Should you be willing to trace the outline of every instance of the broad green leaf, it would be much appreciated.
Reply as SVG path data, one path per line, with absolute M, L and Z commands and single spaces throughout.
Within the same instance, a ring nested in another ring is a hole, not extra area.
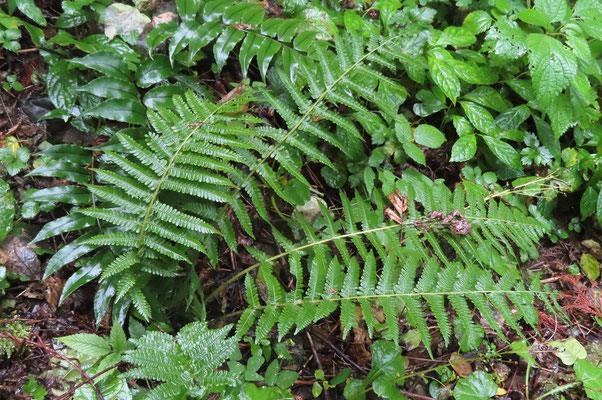
M 575 373 L 578 379 L 583 383 L 586 395 L 590 398 L 596 400 L 602 400 L 602 367 L 596 366 L 584 359 L 579 359 L 575 361 L 574 366 Z
M 171 65 L 168 57 L 164 55 L 155 55 L 154 58 L 148 58 L 141 64 L 136 73 L 136 80 L 139 87 L 147 88 L 153 84 L 158 83 L 170 77 L 174 76 L 177 72 Z
M 109 354 L 111 350 L 109 343 L 104 339 L 97 335 L 91 334 L 80 333 L 59 338 L 58 339 L 66 345 L 84 355 L 95 357 L 100 357 Z
M 178 26 L 174 21 L 158 24 L 156 27 L 149 32 L 146 38 L 146 42 L 148 46 L 148 55 L 152 57 L 153 50 L 162 43 L 168 38 L 172 36 L 175 32 Z
M 92 260 L 87 261 L 85 265 L 76 270 L 65 283 L 60 297 L 59 304 L 60 304 L 77 289 L 97 278 L 102 272 L 102 266 L 100 262 L 94 261 L 100 257 L 96 256 L 91 259 Z M 104 255 L 106 256 L 110 254 L 108 251 L 103 253 L 98 253 L 98 255 Z
M 13 225 L 13 221 L 15 213 L 15 203 L 14 198 L 12 192 L 8 183 L 1 179 L 0 180 L 0 242 L 4 240 L 9 232 L 11 231 Z
M 580 259 L 581 268 L 586 276 L 592 281 L 596 281 L 600 275 L 600 265 L 595 257 L 588 253 L 583 253 Z
M 48 24 L 42 13 L 40 9 L 35 5 L 34 0 L 16 0 L 16 4 L 18 9 L 26 16 L 38 24 L 44 27 Z
M 151 109 L 156 109 L 159 107 L 173 107 L 172 99 L 174 95 L 183 95 L 186 90 L 184 87 L 177 85 L 166 85 L 162 86 L 157 86 L 150 90 L 145 94 L 143 102 L 145 106 Z
M 519 153 L 509 144 L 498 139 L 493 137 L 484 135 L 482 137 L 489 148 L 498 159 L 507 165 L 513 168 L 521 170 L 522 166 Z
M 488 399 L 497 394 L 497 386 L 489 374 L 483 371 L 476 371 L 467 378 L 460 379 L 453 390 L 454 398 L 457 400 L 479 400 Z
M 495 121 L 492 116 L 488 110 L 472 102 L 466 101 L 460 101 L 461 105 L 466 114 L 467 117 L 474 127 L 479 131 L 488 134 L 496 133 L 500 129 L 496 126 Z
M 505 112 L 509 107 L 509 102 L 501 95 L 499 91 L 490 86 L 479 86 L 467 94 L 462 96 L 464 99 L 469 100 L 473 102 L 492 109 L 499 112 Z
M 481 10 L 476 10 L 467 15 L 463 22 L 463 27 L 474 34 L 478 34 L 487 30 L 491 24 L 492 20 L 490 15 L 486 12 Z
M 187 46 L 189 45 L 194 38 L 198 38 L 198 33 L 201 29 L 201 27 L 194 19 L 189 21 L 185 21 L 179 25 L 177 29 L 174 33 L 170 41 L 169 48 L 169 62 L 173 64 L 175 56 L 178 53 Z M 210 25 L 209 23 L 204 25 Z
M 77 75 L 71 71 L 64 70 L 60 71 L 56 71 L 53 69 L 45 76 L 47 93 L 50 100 L 54 106 L 60 109 L 64 109 L 70 111 L 74 105 L 76 100 Z
M 585 359 L 587 356 L 587 352 L 585 348 L 574 338 L 570 338 L 562 341 L 553 341 L 546 344 L 549 346 L 554 347 L 558 349 L 558 350 L 554 352 L 556 356 L 558 356 L 564 364 L 569 365 L 574 364 L 577 359 Z
M 137 101 L 129 99 L 111 99 L 103 102 L 89 110 L 84 115 L 88 115 L 112 120 L 140 125 L 146 125 L 146 110 L 144 106 Z
M 501 130 L 506 131 L 513 129 L 519 129 L 520 125 L 528 119 L 532 115 L 528 107 L 524 105 L 520 105 L 520 106 L 512 108 L 498 115 L 495 119 L 495 123 Z
M 239 55 L 239 59 L 242 71 L 243 76 L 247 75 L 248 68 L 252 60 L 257 54 L 260 47 L 266 39 L 254 33 L 250 32 L 247 35 L 240 48 Z
M 71 59 L 70 62 L 79 65 L 96 70 L 108 76 L 124 80 L 129 81 L 129 71 L 124 58 L 115 53 L 107 51 L 100 51 L 88 55 L 82 58 Z
M 90 182 L 91 177 L 88 171 L 83 166 L 64 161 L 61 160 L 40 166 L 26 175 L 29 176 L 59 177 L 68 181 L 73 182 L 81 183 L 85 184 Z
M 585 191 L 581 199 L 580 204 L 581 217 L 586 218 L 592 215 L 596 212 L 598 200 L 598 193 L 593 187 L 589 186 Z
M 61 160 L 75 164 L 85 166 L 89 165 L 92 161 L 92 156 L 90 151 L 80 146 L 76 145 L 64 144 L 52 146 L 42 152 L 42 155 L 57 160 Z
M 115 285 L 108 280 L 106 281 L 102 281 L 95 295 L 93 309 L 94 307 L 95 322 L 97 326 L 98 326 L 104 317 L 110 307 L 112 298 L 115 296 L 116 290 Z
M 552 22 L 565 22 L 568 18 L 570 14 L 569 6 L 567 0 L 535 0 L 534 2 L 535 10 L 539 11 L 543 14 Z
M 460 27 L 453 26 L 449 26 L 443 30 L 442 34 L 436 44 L 443 46 L 449 45 L 457 47 L 467 47 L 471 45 L 476 42 L 476 38 L 474 34 L 467 29 Z
M 465 117 L 458 115 L 452 115 L 452 121 L 457 133 L 459 137 L 474 133 L 474 128 L 469 121 Z
M 24 201 L 51 202 L 62 202 L 75 205 L 84 204 L 90 204 L 92 201 L 92 197 L 90 192 L 86 187 L 66 185 L 68 186 L 60 186 L 37 190 L 32 192 L 25 193 L 24 197 Z
M 213 49 L 216 63 L 218 71 L 222 71 L 221 70 L 225 64 L 230 53 L 236 45 L 245 35 L 242 31 L 230 26 L 225 29 L 221 35 L 217 39 Z
M 421 145 L 432 148 L 439 148 L 446 139 L 442 132 L 434 126 L 426 124 L 421 124 L 413 131 L 415 142 Z
M 597 201 L 596 211 L 598 219 L 598 221 L 602 226 L 602 190 L 600 190 Z
M 76 230 L 80 230 L 91 226 L 95 223 L 95 219 L 90 217 L 85 216 L 76 212 L 70 214 L 51 221 L 42 228 L 31 242 L 32 244 L 60 234 Z
M 185 21 L 193 20 L 200 8 L 201 4 L 201 0 L 176 0 L 176 4 L 178 15 Z
M 412 159 L 418 163 L 422 165 L 426 165 L 426 161 L 425 156 L 422 150 L 415 144 L 411 142 L 407 142 L 402 144 L 402 147 L 406 154 Z
M 531 51 L 529 55 L 530 70 L 534 87 L 539 98 L 545 98 L 549 99 L 558 94 L 567 87 L 574 78 L 577 72 L 577 63 L 575 55 L 559 41 L 549 36 L 542 34 L 531 34 L 527 36 L 527 43 Z
M 267 71 L 269 65 L 271 61 L 275 54 L 279 51 L 281 47 L 280 43 L 276 41 L 269 38 L 265 38 L 259 48 L 257 52 L 257 61 L 260 68 L 261 75 L 265 80 L 265 75 Z
M 540 26 L 545 28 L 549 27 L 551 22 L 549 18 L 545 14 L 540 11 L 536 9 L 523 9 L 517 16 L 520 20 L 528 24 Z
M 450 161 L 455 162 L 462 162 L 467 161 L 474 157 L 476 153 L 477 148 L 476 135 L 466 135 L 459 138 L 455 143 L 452 148 L 451 157 Z
M 78 90 L 92 94 L 96 96 L 105 98 L 122 99 L 126 98 L 136 100 L 138 97 L 138 92 L 132 83 L 121 79 L 107 76 L 108 77 L 101 77 L 93 80 L 87 84 L 79 88 Z
M 449 66 L 445 61 L 432 57 L 428 57 L 430 70 L 429 71 L 431 77 L 435 83 L 443 92 L 443 93 L 455 103 L 456 99 L 459 97 L 461 88 L 458 77 L 451 66 Z
M 396 119 L 394 129 L 395 129 L 395 133 L 397 140 L 401 143 L 405 143 L 411 140 L 411 127 L 408 121 L 403 115 L 399 115 Z
M 95 246 L 84 244 L 81 243 L 93 235 L 92 233 L 88 233 L 81 236 L 77 239 L 63 247 L 52 256 L 47 265 L 44 274 L 43 279 L 45 279 L 52 274 L 59 270 L 63 266 L 78 259 L 84 255 L 95 249 Z

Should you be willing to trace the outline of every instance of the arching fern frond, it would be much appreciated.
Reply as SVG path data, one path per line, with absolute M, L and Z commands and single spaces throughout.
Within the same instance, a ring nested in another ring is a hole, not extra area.
M 520 336 L 519 319 L 532 326 L 537 325 L 538 315 L 533 305 L 536 295 L 548 296 L 527 288 L 517 267 L 521 255 L 536 256 L 536 244 L 546 231 L 543 225 L 520 211 L 493 200 L 484 205 L 486 191 L 471 183 L 458 184 L 453 193 L 440 182 L 434 182 L 410 169 L 397 184 L 399 195 L 408 196 L 408 219 L 400 224 L 387 227 L 383 221 L 384 210 L 381 206 L 375 209 L 359 196 L 350 200 L 341 195 L 345 217 L 343 221 L 333 221 L 327 210 L 322 209 L 327 234 L 336 237 L 335 227 L 344 227 L 353 245 L 345 244 L 339 235 L 335 242 L 340 255 L 335 255 L 326 245 L 327 240 L 315 237 L 313 232 L 307 232 L 309 243 L 288 250 L 290 274 L 296 281 L 296 288 L 288 293 L 272 273 L 269 261 L 260 261 L 257 278 L 266 289 L 265 305 L 260 305 L 256 287 L 249 275 L 244 279 L 249 306 L 244 312 L 237 329 L 237 336 L 242 336 L 257 322 L 254 335 L 258 340 L 266 338 L 272 328 L 276 325 L 280 339 L 295 326 L 295 333 L 338 310 L 344 335 L 357 326 L 356 309 L 360 309 L 370 334 L 379 331 L 394 341 L 399 341 L 400 317 L 404 318 L 417 329 L 426 347 L 430 349 L 431 337 L 425 316 L 427 310 L 432 313 L 446 343 L 450 340 L 453 329 L 467 348 L 476 346 L 483 334 L 482 328 L 473 321 L 473 309 L 477 310 L 498 334 L 503 335 L 493 312 L 499 313 Z M 453 324 L 446 307 L 451 307 L 456 313 Z M 300 266 L 304 256 L 305 261 L 305 269 Z M 513 245 L 520 249 L 516 255 Z M 385 315 L 381 320 L 374 315 Z
M 177 96 L 173 99 L 174 108 L 149 111 L 148 118 L 154 130 L 140 139 L 121 132 L 115 135 L 112 150 L 104 153 L 103 162 L 94 170 L 96 183 L 87 185 L 95 201 L 94 207 L 78 209 L 75 213 L 96 219 L 100 224 L 91 227 L 87 235 L 58 252 L 49 262 L 46 274 L 51 274 L 64 265 L 98 248 L 109 248 L 114 256 L 103 259 L 101 281 L 109 280 L 119 299 L 131 301 L 144 318 L 150 319 L 150 307 L 141 288 L 136 282 L 164 272 L 161 268 L 146 268 L 150 265 L 172 265 L 176 263 L 193 263 L 198 253 L 203 253 L 215 264 L 217 260 L 217 241 L 220 235 L 235 252 L 238 245 L 232 221 L 236 219 L 248 236 L 254 237 L 253 223 L 245 202 L 249 202 L 264 219 L 268 218 L 260 183 L 290 203 L 280 178 L 286 172 L 309 185 L 299 171 L 302 154 L 330 163 L 311 142 L 293 141 L 270 153 L 274 163 L 261 165 L 256 176 L 248 177 L 246 171 L 257 165 L 270 150 L 270 142 L 281 134 L 272 128 L 263 127 L 265 121 L 245 112 L 253 99 L 251 90 L 238 90 L 237 95 L 225 102 L 216 104 L 198 97 L 190 92 L 183 97 Z

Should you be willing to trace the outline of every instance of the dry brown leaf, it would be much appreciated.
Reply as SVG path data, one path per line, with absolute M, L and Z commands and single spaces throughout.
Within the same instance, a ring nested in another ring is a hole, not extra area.
M 24 276 L 33 280 L 39 280 L 42 274 L 40 262 L 35 252 L 29 246 L 29 240 L 21 237 L 8 236 L 4 241 L 0 243 L 0 265 L 4 265 L 11 271 L 21 276 Z
M 450 362 L 452 367 L 460 377 L 465 378 L 472 374 L 473 370 L 470 364 L 465 360 L 463 356 L 456 352 L 453 352 L 450 357 Z

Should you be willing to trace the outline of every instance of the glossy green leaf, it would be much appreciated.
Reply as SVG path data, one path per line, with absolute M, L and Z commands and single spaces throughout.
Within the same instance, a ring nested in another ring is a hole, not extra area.
M 131 99 L 136 100 L 138 97 L 138 92 L 132 83 L 118 78 L 110 77 L 100 77 L 79 88 L 78 90 L 92 94 L 98 97 L 120 99 Z
M 12 192 L 8 183 L 1 179 L 0 180 L 0 242 L 4 240 L 9 232 L 11 231 L 13 225 L 13 221 L 15 214 L 15 203 L 14 198 Z
M 496 125 L 494 120 L 490 112 L 486 109 L 472 102 L 462 101 L 461 105 L 467 117 L 473 126 L 479 131 L 487 134 L 491 134 L 500 130 Z
M 43 15 L 41 10 L 35 5 L 34 0 L 16 0 L 16 4 L 18 9 L 26 16 L 32 20 L 39 25 L 45 27 L 47 24 L 47 22 Z
M 146 125 L 146 110 L 144 106 L 137 101 L 129 99 L 111 99 L 103 102 L 89 110 L 84 115 L 88 115 L 113 120 L 133 124 L 142 125 Z
M 588 253 L 583 253 L 580 259 L 580 265 L 583 272 L 591 281 L 596 281 L 600 275 L 600 265 L 595 257 Z
M 596 210 L 598 221 L 602 226 L 602 190 L 601 190 L 598 196 Z
M 41 166 L 28 173 L 27 176 L 33 176 L 56 177 L 64 179 L 71 182 L 84 183 L 89 183 L 91 179 L 91 175 L 89 173 L 83 166 L 64 161 L 61 160 Z
M 592 215 L 597 212 L 598 200 L 599 195 L 597 191 L 593 187 L 589 186 L 585 191 L 581 199 L 580 204 L 580 209 L 582 218 L 586 218 Z
M 88 55 L 82 58 L 71 59 L 69 62 L 82 66 L 96 70 L 108 76 L 128 81 L 130 74 L 126 63 L 123 57 L 115 53 L 107 51 L 100 51 Z
M 138 86 L 145 88 L 150 86 L 153 84 L 158 83 L 166 79 L 175 75 L 177 71 L 173 69 L 167 56 L 163 55 L 155 55 L 154 58 L 150 58 L 146 60 L 141 64 L 136 73 L 136 79 Z
M 483 371 L 475 371 L 467 378 L 460 379 L 456 385 L 453 392 L 455 400 L 482 400 L 492 398 L 497 392 L 497 386 L 489 374 Z
M 496 111 L 501 113 L 506 111 L 509 107 L 509 102 L 501 95 L 499 91 L 490 86 L 480 86 L 463 96 L 464 99 L 469 100 L 482 106 L 490 108 Z
M 520 159 L 520 155 L 511 145 L 496 138 L 488 136 L 482 136 L 482 137 L 489 148 L 496 157 L 505 164 L 513 168 L 518 169 L 522 169 L 522 165 Z
M 421 145 L 432 148 L 439 148 L 443 143 L 446 139 L 442 132 L 434 126 L 426 124 L 421 124 L 413 131 L 415 142 Z
M 226 62 L 229 55 L 232 50 L 240 40 L 242 40 L 245 35 L 242 31 L 230 26 L 225 29 L 221 35 L 217 39 L 213 49 L 216 63 L 218 71 L 221 71 Z
M 443 92 L 443 93 L 455 103 L 456 99 L 459 97 L 461 88 L 458 77 L 451 66 L 446 63 L 445 61 L 437 59 L 433 57 L 429 57 L 430 75 L 435 83 Z
M 280 43 L 274 40 L 265 37 L 257 52 L 257 61 L 259 65 L 261 74 L 264 79 L 269 65 L 271 61 L 275 54 L 279 51 L 281 47 Z
M 35 243 L 57 235 L 86 228 L 93 225 L 95 223 L 95 219 L 90 217 L 85 216 L 76 212 L 72 212 L 71 214 L 53 220 L 46 224 L 38 233 L 30 243 Z
M 89 233 L 81 236 L 77 239 L 61 248 L 51 258 L 46 266 L 43 279 L 45 279 L 60 269 L 61 267 L 78 259 L 84 255 L 95 249 L 95 247 L 87 244 L 81 244 L 92 235 Z
M 172 99 L 174 95 L 183 95 L 186 90 L 182 86 L 176 85 L 165 85 L 163 86 L 158 86 L 150 90 L 145 94 L 143 102 L 145 106 L 151 109 L 156 109 L 159 107 L 173 107 L 173 103 Z
M 471 45 L 476 42 L 476 37 L 472 32 L 467 29 L 460 27 L 453 26 L 449 26 L 443 30 L 442 34 L 437 42 L 437 45 L 443 45 L 441 46 L 449 45 L 457 47 L 467 47 Z
M 587 356 L 587 352 L 585 348 L 574 338 L 569 338 L 565 340 L 560 340 L 548 342 L 547 345 L 558 349 L 553 353 L 566 365 L 573 365 L 577 359 L 585 359 Z
M 51 202 L 62 202 L 75 205 L 85 204 L 89 204 L 92 202 L 92 198 L 91 194 L 87 188 L 82 186 L 73 186 L 69 185 L 65 186 L 60 186 L 43 189 L 24 194 L 24 201 Z
M 551 21 L 545 14 L 536 9 L 523 9 L 517 16 L 520 20 L 528 24 L 540 26 L 545 28 L 550 26 Z
M 462 162 L 467 161 L 471 159 L 475 156 L 477 149 L 477 143 L 475 135 L 470 134 L 461 137 L 455 142 L 452 148 L 451 157 L 450 161 L 455 162 Z
M 474 11 L 467 15 L 463 22 L 463 27 L 474 34 L 477 34 L 485 31 L 488 29 L 492 22 L 491 16 L 486 12 L 482 10 Z
M 574 368 L 576 376 L 583 384 L 587 396 L 591 399 L 598 400 L 602 400 L 602 367 L 596 366 L 584 359 L 577 359 L 574 364 Z
M 411 142 L 407 142 L 402 144 L 403 149 L 408 156 L 413 160 L 422 165 L 426 165 L 426 161 L 425 156 L 422 150 L 415 144 Z
M 65 109 L 70 111 L 74 105 L 76 100 L 76 93 L 75 91 L 77 83 L 77 75 L 72 72 L 65 70 L 60 71 L 50 71 L 45 77 L 48 96 L 54 106 L 60 109 Z
M 247 35 L 241 46 L 239 53 L 239 59 L 242 71 L 243 76 L 247 76 L 248 68 L 252 60 L 257 54 L 258 51 L 264 40 L 264 38 L 254 33 L 250 32 Z
M 42 152 L 42 155 L 56 160 L 60 160 L 83 166 L 89 165 L 92 161 L 92 156 L 90 151 L 80 146 L 68 144 L 61 144 L 52 146 Z
M 535 0 L 534 5 L 536 10 L 541 12 L 546 18 L 552 22 L 558 22 L 556 21 L 565 22 L 570 14 L 569 6 L 567 0 Z
M 154 49 L 160 45 L 166 40 L 174 34 L 178 26 L 175 21 L 171 21 L 157 25 L 154 29 L 149 32 L 146 38 L 146 42 L 148 46 L 148 55 L 151 56 Z
M 75 291 L 81 287 L 97 278 L 102 272 L 103 265 L 98 261 L 99 257 L 95 256 L 74 272 L 65 283 L 60 297 L 59 304 L 60 304 Z M 103 253 L 98 253 L 98 255 L 104 255 L 106 256 L 110 254 L 108 251 Z
M 176 0 L 176 8 L 178 13 L 181 17 L 183 21 L 193 20 L 200 8 L 202 2 L 199 0 Z

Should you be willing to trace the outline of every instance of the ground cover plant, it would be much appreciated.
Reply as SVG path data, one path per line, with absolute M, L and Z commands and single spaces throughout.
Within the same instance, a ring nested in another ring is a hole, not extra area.
M 0 137 L 0 378 L 0 396 L 11 398 L 140 399 L 431 398 L 481 399 L 602 398 L 600 263 L 602 259 L 602 133 L 598 95 L 601 86 L 602 4 L 599 0 L 473 1 L 283 1 L 195 0 L 114 2 L 109 0 L 9 0 L 0 5 L 2 75 Z

